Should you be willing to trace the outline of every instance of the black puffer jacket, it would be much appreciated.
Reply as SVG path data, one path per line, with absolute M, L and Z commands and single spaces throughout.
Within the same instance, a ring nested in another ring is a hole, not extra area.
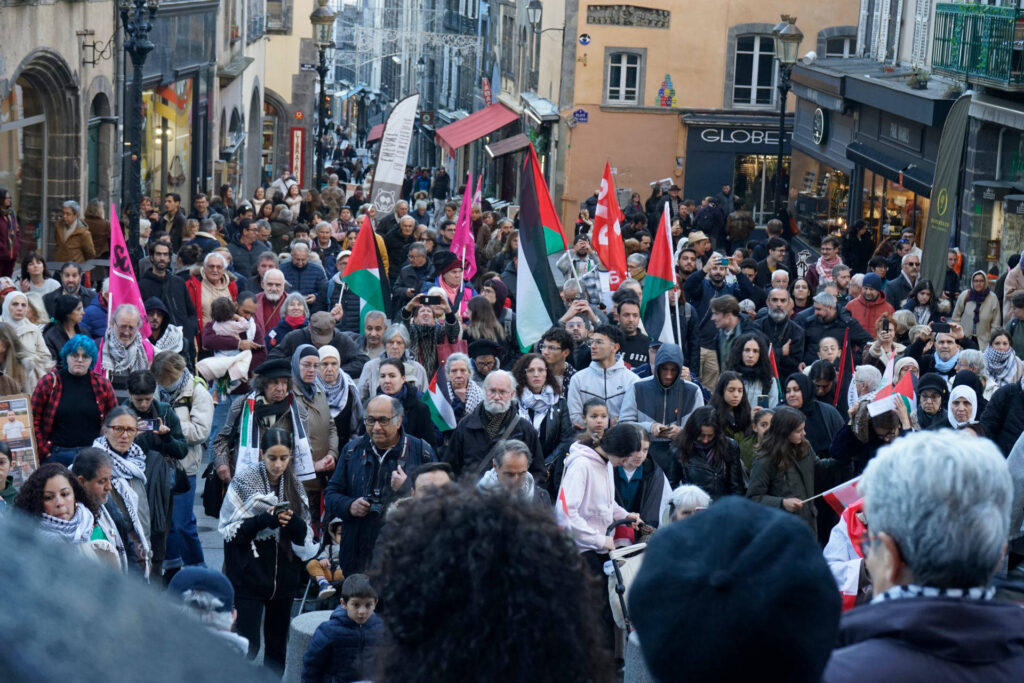
M 726 437 L 727 446 L 725 456 L 714 463 L 710 463 L 695 453 L 684 461 L 680 459 L 678 451 L 674 452 L 673 468 L 669 478 L 673 487 L 683 484 L 698 485 L 715 500 L 726 495 L 746 496 L 747 480 L 740 456 L 739 446 L 735 440 Z
M 1019 383 L 1014 383 L 1000 388 L 993 394 L 981 416 L 981 422 L 987 434 L 992 435 L 994 440 L 1004 455 L 1008 457 L 1018 438 L 1024 430 L 1024 391 Z

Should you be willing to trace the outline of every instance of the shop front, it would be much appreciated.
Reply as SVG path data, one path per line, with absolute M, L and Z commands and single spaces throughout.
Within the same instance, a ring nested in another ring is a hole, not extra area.
M 776 215 L 779 190 L 776 180 L 778 163 L 779 133 L 777 117 L 756 114 L 742 115 L 697 113 L 683 114 L 682 120 L 686 128 L 685 172 L 683 186 L 683 195 L 698 202 L 705 197 L 719 195 L 724 185 L 732 185 L 733 197 L 743 199 L 758 225 L 762 225 Z M 782 172 L 783 182 L 790 177 L 790 139 L 792 135 L 792 121 L 788 117 L 783 142 Z
M 153 197 L 162 197 L 169 193 L 176 193 L 184 197 L 190 196 L 190 181 L 193 169 L 193 122 L 197 91 L 194 78 L 187 78 L 143 91 L 143 117 L 142 172 L 143 194 Z

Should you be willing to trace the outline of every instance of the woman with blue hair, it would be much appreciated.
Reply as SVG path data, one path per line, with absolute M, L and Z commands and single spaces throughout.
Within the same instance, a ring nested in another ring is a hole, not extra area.
M 40 380 L 32 395 L 32 409 L 35 435 L 40 464 L 48 460 L 70 466 L 80 449 L 91 445 L 94 439 L 100 435 L 103 419 L 117 404 L 113 387 L 105 377 L 93 371 L 99 355 L 95 342 L 86 335 L 78 334 L 68 340 L 60 350 L 57 366 Z

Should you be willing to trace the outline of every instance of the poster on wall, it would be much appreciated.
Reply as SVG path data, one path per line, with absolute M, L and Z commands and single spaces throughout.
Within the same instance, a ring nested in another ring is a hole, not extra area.
M 38 463 L 31 408 L 30 396 L 23 394 L 0 397 L 0 440 L 8 446 L 12 455 L 11 473 L 15 486 L 20 488 L 31 474 L 38 468 Z
M 301 188 L 304 184 L 303 174 L 305 157 L 305 129 L 300 127 L 292 127 L 290 130 L 290 153 L 289 157 L 292 176 Z

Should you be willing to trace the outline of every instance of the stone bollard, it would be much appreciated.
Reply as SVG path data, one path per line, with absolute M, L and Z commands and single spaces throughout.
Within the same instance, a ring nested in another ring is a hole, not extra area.
M 311 639 L 318 626 L 329 619 L 332 610 L 322 610 L 304 613 L 296 617 L 291 621 L 287 646 L 285 670 L 282 679 L 282 683 L 300 683 L 301 679 L 303 657 Z

